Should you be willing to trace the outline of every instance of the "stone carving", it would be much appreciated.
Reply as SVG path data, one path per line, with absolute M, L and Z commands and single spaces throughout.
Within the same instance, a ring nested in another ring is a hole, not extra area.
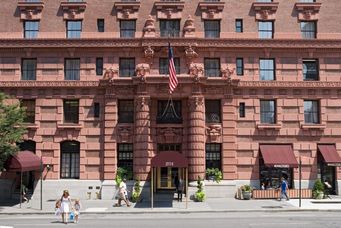
M 103 80 L 109 80 L 110 82 L 113 81 L 114 78 L 118 77 L 118 69 L 116 68 L 110 67 L 109 69 L 105 69 L 105 74 L 104 72 Z
M 145 82 L 146 78 L 145 77 L 147 74 L 148 76 L 150 72 L 150 68 L 149 64 L 143 63 L 136 65 L 136 74 L 138 78 L 139 78 L 141 82 Z
M 23 20 L 40 20 L 41 18 L 42 11 L 44 7 L 44 3 L 42 2 L 33 2 L 35 3 L 30 2 L 28 3 L 23 1 L 19 1 L 18 3 L 18 7 L 20 11 L 20 19 Z
M 235 68 L 229 67 L 227 64 L 226 68 L 222 69 L 221 70 L 222 78 L 226 80 L 227 82 L 231 82 L 232 79 L 231 78 L 232 75 L 234 74 Z
M 157 131 L 158 139 L 158 143 L 181 143 L 182 141 L 182 137 L 183 131 L 182 133 L 182 128 L 166 127 L 168 128 L 158 128 Z
M 141 3 L 140 2 L 136 2 L 130 1 L 128 2 L 115 2 L 114 7 L 116 8 L 117 12 L 117 19 L 137 19 L 138 17 L 138 11 L 140 7 Z
M 190 65 L 194 59 L 198 57 L 198 55 L 194 49 L 193 50 L 192 46 L 188 46 L 190 47 L 185 48 L 185 52 L 186 60 L 187 64 Z
M 147 60 L 149 63 L 149 65 L 152 65 L 153 61 L 154 53 L 155 52 L 153 48 L 150 46 L 149 46 L 145 48 L 144 51 L 144 55 Z
M 200 3 L 199 1 L 199 7 L 202 13 L 202 19 L 221 19 L 222 17 L 222 10 L 223 12 L 225 2 L 220 1 L 214 2 L 215 1 L 205 2 L 201 1 Z
M 189 68 L 190 76 L 193 77 L 193 78 L 195 82 L 199 82 L 201 77 L 203 77 L 204 72 L 204 68 L 203 64 L 195 63 L 191 63 Z
M 221 131 L 222 129 L 221 125 L 211 125 L 206 127 L 206 134 L 209 138 L 211 142 L 218 142 L 218 138 L 219 139 L 221 135 Z
M 144 33 L 144 37 L 155 37 L 155 19 L 150 15 L 149 14 L 148 18 L 145 23 L 144 30 L 143 28 Z
M 278 2 L 270 2 L 272 3 L 264 2 L 255 2 L 252 4 L 253 10 L 254 8 L 256 20 L 275 20 L 276 13 L 278 6 Z
M 84 18 L 84 14 L 87 4 L 86 2 L 62 2 L 61 5 L 61 7 L 63 11 L 63 16 L 64 20 L 71 19 L 82 19 Z
M 195 37 L 195 30 L 194 21 L 190 14 L 185 22 L 183 31 L 184 33 L 184 37 Z
M 157 17 L 159 19 L 181 19 L 182 17 L 182 11 L 184 7 L 184 1 L 158 1 L 154 3 L 156 11 Z
M 204 98 L 201 96 L 194 96 L 189 98 L 189 104 L 188 102 L 191 111 L 198 111 L 198 109 L 200 109 L 204 108 Z
M 146 96 L 140 96 L 136 98 L 135 97 L 136 111 L 149 111 L 150 101 L 150 97 Z
M 124 143 L 125 142 L 130 142 L 132 139 L 133 132 L 132 127 L 128 126 L 120 126 L 122 127 L 118 127 L 118 129 L 117 129 L 120 140 L 120 142 Z
M 313 21 L 318 20 L 319 16 L 319 12 L 321 5 L 321 3 L 309 3 L 299 2 L 295 4 L 296 9 L 298 12 L 297 14 L 299 22 L 300 21 L 305 21 L 305 20 L 309 21 Z

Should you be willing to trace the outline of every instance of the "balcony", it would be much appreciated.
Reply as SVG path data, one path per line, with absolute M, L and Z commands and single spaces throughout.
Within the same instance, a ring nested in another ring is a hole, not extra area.
M 255 2 L 252 4 L 252 8 L 254 11 L 256 20 L 275 20 L 276 12 L 278 8 L 278 2 Z
M 44 2 L 28 2 L 21 0 L 20 0 L 17 5 L 20 11 L 20 19 L 23 20 L 40 20 L 41 18 L 41 14 L 44 7 Z

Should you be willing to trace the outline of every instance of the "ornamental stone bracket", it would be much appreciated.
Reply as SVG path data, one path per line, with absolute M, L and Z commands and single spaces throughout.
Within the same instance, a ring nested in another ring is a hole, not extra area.
M 149 64 L 145 63 L 140 63 L 142 64 L 137 64 L 136 69 L 136 75 L 138 79 L 142 82 L 145 82 L 146 80 L 146 76 L 150 74 L 150 68 Z
M 116 2 L 115 1 L 114 6 L 117 12 L 117 19 L 137 19 L 138 17 L 138 11 L 141 5 L 141 2 L 137 1 L 125 1 L 127 2 L 119 1 L 121 2 Z
M 118 126 L 117 131 L 117 133 L 119 137 L 120 143 L 131 143 L 133 140 L 133 127 L 131 126 Z
M 208 141 L 214 143 L 212 142 L 217 142 L 217 143 L 221 141 L 222 129 L 221 125 L 219 124 L 211 124 L 213 125 L 206 126 L 206 136 L 208 137 Z
M 278 8 L 278 2 L 255 2 L 252 4 L 252 8 L 255 12 L 255 19 L 258 20 L 275 20 L 276 12 Z
M 184 26 L 183 33 L 184 37 L 195 37 L 195 27 L 193 18 L 192 18 L 190 14 L 184 24 Z
M 160 19 L 181 19 L 182 17 L 182 11 L 184 7 L 185 3 L 184 1 L 158 1 L 154 3 L 155 8 L 157 12 L 157 18 Z
M 27 2 L 23 0 L 20 0 L 17 5 L 20 11 L 20 19 L 23 20 L 40 20 L 41 18 L 42 11 L 44 7 L 44 2 Z
M 154 50 L 151 46 L 147 46 L 146 48 L 145 46 L 144 52 L 144 56 L 146 60 L 146 62 L 150 63 L 148 64 L 151 65 L 153 64 L 153 60 L 155 51 Z
M 297 16 L 299 21 L 315 21 L 319 19 L 319 12 L 321 5 L 321 3 L 315 3 L 317 2 L 309 3 L 299 2 L 301 3 L 295 3 L 295 7 L 297 11 Z
M 196 82 L 197 83 L 201 81 L 199 80 L 205 76 L 203 76 L 204 74 L 204 68 L 203 64 L 197 63 L 191 63 L 189 67 L 189 71 L 190 77 L 192 77 L 195 83 Z
M 225 2 L 209 2 L 205 1 L 203 2 L 199 2 L 198 6 L 200 9 L 202 13 L 202 19 L 222 19 L 222 10 L 223 12 Z
M 113 80 L 113 79 L 118 77 L 118 69 L 113 67 L 109 67 L 111 68 L 105 69 L 104 74 L 102 80 L 112 82 Z
M 183 133 L 183 129 L 181 128 L 171 127 L 167 127 L 165 128 L 157 128 L 157 142 L 160 143 L 182 143 Z
M 87 4 L 88 3 L 84 2 L 78 1 L 80 2 L 61 2 L 60 8 L 61 7 L 63 11 L 63 16 L 64 20 L 77 20 L 82 19 L 84 18 L 84 14 Z
M 194 62 L 192 61 L 195 60 L 198 56 L 197 52 L 196 52 L 192 46 L 189 46 L 185 48 L 185 54 L 187 65 L 191 66 L 190 65 Z
M 232 78 L 233 74 L 234 76 L 235 68 L 233 68 L 228 65 L 226 67 L 221 69 L 221 72 L 222 78 L 228 82 L 231 82 Z
M 145 23 L 145 25 L 143 29 L 143 37 L 155 37 L 156 35 L 155 23 L 155 19 L 150 15 L 149 15 Z
M 204 97 L 200 95 L 198 96 L 193 96 L 189 97 L 188 101 L 188 105 L 190 109 L 190 111 L 204 111 Z

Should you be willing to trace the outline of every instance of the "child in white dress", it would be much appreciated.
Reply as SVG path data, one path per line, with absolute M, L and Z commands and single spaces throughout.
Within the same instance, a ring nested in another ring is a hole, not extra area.
M 75 216 L 74 223 L 78 223 L 80 212 L 81 207 L 80 200 L 78 199 L 76 199 L 75 202 L 73 209 L 74 207 L 74 214 Z

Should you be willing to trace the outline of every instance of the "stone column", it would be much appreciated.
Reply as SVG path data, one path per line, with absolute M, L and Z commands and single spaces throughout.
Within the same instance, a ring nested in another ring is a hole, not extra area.
M 151 157 L 150 146 L 150 141 L 151 137 L 150 136 L 151 132 L 150 119 L 150 97 L 145 95 L 139 95 L 135 97 L 135 125 L 134 148 L 134 169 L 135 177 L 141 180 L 147 180 L 150 169 Z
M 200 95 L 195 95 L 190 97 L 188 102 L 189 106 L 189 113 L 188 142 L 189 142 L 188 149 L 189 173 L 189 180 L 197 180 L 198 176 L 204 178 L 205 174 L 205 116 L 204 97 Z

